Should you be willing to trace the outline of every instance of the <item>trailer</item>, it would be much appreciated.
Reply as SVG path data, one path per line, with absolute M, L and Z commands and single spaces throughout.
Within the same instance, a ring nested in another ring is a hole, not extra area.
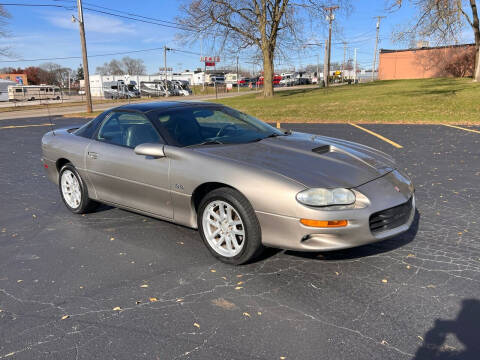
M 62 96 L 59 86 L 47 85 L 9 85 L 8 88 L 8 101 L 24 101 L 45 100 L 49 99 L 60 100 Z
M 184 80 L 173 80 L 172 83 L 173 87 L 178 91 L 179 95 L 184 96 L 188 96 L 192 94 L 192 91 L 189 86 L 189 82 Z
M 137 88 L 137 85 L 135 81 L 131 81 L 128 83 L 122 80 L 117 80 L 119 81 L 115 81 L 107 82 L 103 83 L 103 91 L 105 99 L 122 99 L 135 98 L 140 97 L 140 92 Z
M 8 91 L 8 87 L 17 85 L 17 83 L 13 81 L 0 79 L 0 101 L 9 101 Z
M 140 95 L 143 96 L 155 97 L 164 96 L 167 94 L 167 90 L 165 88 L 164 81 L 158 80 L 154 81 L 144 81 L 140 82 Z M 167 95 L 171 95 L 170 91 Z

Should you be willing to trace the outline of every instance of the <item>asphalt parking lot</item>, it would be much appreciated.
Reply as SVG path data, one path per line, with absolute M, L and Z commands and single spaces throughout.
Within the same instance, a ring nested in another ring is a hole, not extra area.
M 413 228 L 407 233 L 381 243 L 333 253 L 311 254 L 272 250 L 255 263 L 239 267 L 232 267 L 216 261 L 209 253 L 194 230 L 114 208 L 103 207 L 97 212 L 83 216 L 71 214 L 61 202 L 57 188 L 45 178 L 40 161 L 40 138 L 49 128 L 47 118 L 1 120 L 0 134 L 0 359 L 477 359 L 480 352 L 480 187 L 480 133 L 438 125 L 360 125 L 403 147 L 397 147 L 359 128 L 346 124 L 290 124 L 287 128 L 352 140 L 378 148 L 393 155 L 412 178 L 416 186 L 418 213 Z M 57 127 L 78 124 L 86 120 L 54 118 Z M 480 127 L 463 127 L 478 132 Z

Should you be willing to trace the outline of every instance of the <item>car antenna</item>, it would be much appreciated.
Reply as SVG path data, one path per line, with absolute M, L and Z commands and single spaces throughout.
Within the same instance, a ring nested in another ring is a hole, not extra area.
M 46 104 L 47 107 L 48 117 L 52 130 L 53 135 L 55 136 L 55 133 L 54 124 L 52 120 L 50 111 L 49 107 L 48 98 Z

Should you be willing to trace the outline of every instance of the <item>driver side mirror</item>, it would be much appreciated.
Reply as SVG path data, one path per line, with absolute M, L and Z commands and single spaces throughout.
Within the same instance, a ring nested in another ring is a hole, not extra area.
M 134 148 L 134 152 L 138 155 L 140 155 L 151 156 L 157 158 L 165 157 L 164 146 L 163 144 L 151 143 L 146 143 L 138 145 Z

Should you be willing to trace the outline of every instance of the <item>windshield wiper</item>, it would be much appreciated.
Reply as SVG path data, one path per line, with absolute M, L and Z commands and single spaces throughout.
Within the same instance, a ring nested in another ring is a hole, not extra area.
M 199 146 L 205 145 L 220 144 L 224 144 L 224 143 L 218 140 L 209 140 L 196 144 L 194 144 L 186 146 L 186 147 Z

